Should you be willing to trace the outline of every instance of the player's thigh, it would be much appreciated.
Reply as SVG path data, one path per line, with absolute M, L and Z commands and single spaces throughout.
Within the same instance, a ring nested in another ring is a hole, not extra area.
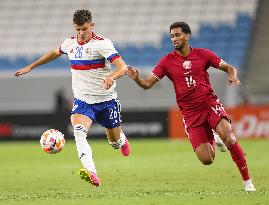
M 214 137 L 212 129 L 209 125 L 208 123 L 205 123 L 201 125 L 196 127 L 192 127 L 187 129 L 186 133 L 189 139 L 194 151 L 202 144 L 204 143 L 208 143 L 211 145 L 213 145 L 214 141 Z
M 205 123 L 200 126 L 191 128 L 188 129 L 189 139 L 196 154 L 199 160 L 205 165 L 207 165 L 212 164 L 215 156 L 214 143 L 214 137 L 212 129 L 208 123 Z
M 111 133 L 119 132 L 117 131 L 113 131 L 120 129 L 121 121 L 121 113 L 119 102 L 115 100 L 110 100 L 112 101 L 107 102 L 102 109 L 102 111 L 97 114 L 96 114 L 95 118 L 97 123 L 99 124 L 107 130 L 112 130 L 107 132 Z
M 74 126 L 78 124 L 81 124 L 82 125 L 88 130 L 92 123 L 92 121 L 88 116 L 80 114 L 72 114 L 71 117 L 71 122 L 72 126 Z
M 219 101 L 220 100 L 216 100 L 212 102 L 211 109 L 208 111 L 210 111 L 208 115 L 208 120 L 207 120 L 211 127 L 216 131 L 217 131 L 217 125 L 219 125 L 221 121 L 224 121 L 221 119 L 226 119 L 227 122 L 230 122 L 230 120 L 225 110 L 222 105 Z
M 74 126 L 78 124 L 80 124 L 82 125 L 88 130 L 95 118 L 95 111 L 90 104 L 87 103 L 78 99 L 74 99 L 73 107 L 71 113 L 71 122 L 72 126 Z

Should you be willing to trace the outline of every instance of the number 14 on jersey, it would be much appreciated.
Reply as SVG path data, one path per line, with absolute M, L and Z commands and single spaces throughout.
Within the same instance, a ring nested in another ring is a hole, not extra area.
M 196 86 L 196 81 L 191 77 L 193 76 L 188 76 L 186 77 L 185 78 L 186 82 L 188 87 L 195 86 Z

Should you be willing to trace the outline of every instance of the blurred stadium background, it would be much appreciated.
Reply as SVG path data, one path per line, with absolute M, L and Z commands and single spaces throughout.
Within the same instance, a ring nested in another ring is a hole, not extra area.
M 237 134 L 241 137 L 269 137 L 269 83 L 268 79 L 269 27 L 269 1 L 263 0 L 127 0 L 104 0 L 100 1 L 88 0 L 69 1 L 65 0 L 1 0 L 0 15 L 0 94 L 0 139 L 12 139 L 39 138 L 42 132 L 50 128 L 56 128 L 64 132 L 67 138 L 72 138 L 72 131 L 69 124 L 69 111 L 72 103 L 71 76 L 68 59 L 64 56 L 55 61 L 40 67 L 26 76 L 16 79 L 13 76 L 14 71 L 25 66 L 41 56 L 45 52 L 53 48 L 59 47 L 65 38 L 73 35 L 72 15 L 76 9 L 88 9 L 92 11 L 95 24 L 95 32 L 100 35 L 111 39 L 118 51 L 128 64 L 138 67 L 144 75 L 148 74 L 161 57 L 172 50 L 169 34 L 169 27 L 172 22 L 179 21 L 184 21 L 190 24 L 193 33 L 191 43 L 192 47 L 205 47 L 213 50 L 226 61 L 238 68 L 242 86 L 238 88 L 228 87 L 226 75 L 222 72 L 210 69 L 210 78 L 215 91 L 231 115 Z M 123 109 L 124 129 L 129 137 L 158 137 L 185 138 L 183 133 L 179 114 L 177 109 L 172 84 L 166 79 L 162 80 L 150 91 L 145 91 L 139 88 L 125 76 L 117 82 L 118 95 Z M 103 128 L 95 125 L 90 132 L 91 137 L 104 138 Z M 62 108 L 57 111 L 57 107 Z

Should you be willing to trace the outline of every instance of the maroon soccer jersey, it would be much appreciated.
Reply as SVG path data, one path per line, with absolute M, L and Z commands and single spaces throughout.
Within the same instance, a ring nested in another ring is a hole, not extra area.
M 204 106 L 203 106 L 209 99 L 216 100 L 217 98 L 214 94 L 209 80 L 209 76 L 207 70 L 211 66 L 217 68 L 220 66 L 221 60 L 216 54 L 211 51 L 207 49 L 199 48 L 192 48 L 190 53 L 187 57 L 183 57 L 179 55 L 176 51 L 174 51 L 163 57 L 151 73 L 159 80 L 166 76 L 173 82 L 177 103 L 184 115 L 191 115 L 203 110 Z

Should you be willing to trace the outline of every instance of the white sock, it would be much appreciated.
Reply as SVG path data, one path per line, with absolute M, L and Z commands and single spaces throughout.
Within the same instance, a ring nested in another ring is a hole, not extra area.
M 120 134 L 120 140 L 119 138 L 118 142 L 120 145 L 120 147 L 124 145 L 126 141 L 126 137 L 124 133 L 122 131 Z
M 125 134 L 122 132 L 120 133 L 120 137 L 117 142 L 109 142 L 110 145 L 111 143 L 111 145 L 114 149 L 118 149 L 125 144 L 126 138 Z
M 97 173 L 96 170 L 92 156 L 92 150 L 87 140 L 87 132 L 86 128 L 82 125 L 80 124 L 78 124 L 74 126 L 74 133 L 77 150 L 79 159 L 80 159 L 84 167 L 85 168 L 89 171 L 92 172 Z

